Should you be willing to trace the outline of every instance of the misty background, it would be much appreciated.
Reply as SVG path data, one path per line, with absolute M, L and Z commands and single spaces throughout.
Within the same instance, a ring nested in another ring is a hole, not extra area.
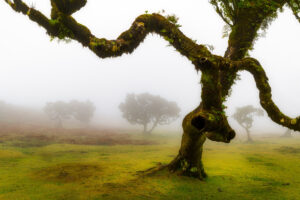
M 168 126 L 160 126 L 157 130 L 170 130 L 181 133 L 181 121 L 185 115 L 199 105 L 201 87 L 199 83 L 201 73 L 197 74 L 189 60 L 181 55 L 158 35 L 149 35 L 141 45 L 132 54 L 112 59 L 100 59 L 90 51 L 76 42 L 66 43 L 55 40 L 50 43 L 50 38 L 43 29 L 23 15 L 13 11 L 5 2 L 0 2 L 1 27 L 0 48 L 0 100 L 19 106 L 40 110 L 45 106 L 46 102 L 78 100 L 82 101 L 89 100 L 95 104 L 96 110 L 93 124 L 100 127 L 111 128 L 133 128 L 123 117 L 118 107 L 120 103 L 124 101 L 127 93 L 138 93 L 148 92 L 154 95 L 158 95 L 170 101 L 176 101 L 181 110 L 181 116 L 177 121 Z M 176 14 L 179 18 L 178 23 L 182 25 L 181 30 L 187 36 L 196 40 L 198 44 L 206 44 L 214 46 L 213 54 L 223 55 L 227 46 L 227 38 L 222 38 L 224 24 L 207 0 L 189 0 L 185 1 L 173 0 L 157 0 L 147 1 L 129 0 L 125 1 L 117 0 L 103 1 L 89 0 L 86 6 L 74 15 L 75 19 L 86 26 L 98 37 L 104 37 L 108 39 L 115 39 L 122 32 L 128 29 L 136 17 L 146 11 L 150 13 L 165 10 L 165 14 Z M 254 58 L 258 59 L 264 68 L 269 78 L 269 82 L 272 88 L 273 100 L 285 114 L 294 117 L 300 114 L 300 105 L 299 101 L 300 93 L 300 64 L 299 60 L 300 32 L 300 25 L 296 20 L 289 9 L 285 8 L 283 13 L 270 25 L 265 38 L 259 38 L 250 54 Z M 227 115 L 231 116 L 237 107 L 250 104 L 260 108 L 258 93 L 252 76 L 244 71 L 232 89 L 232 93 L 227 102 Z M 266 116 L 255 120 L 252 132 L 267 133 L 283 133 L 285 128 L 275 124 Z M 50 12 L 50 0 L 23 0 L 49 16 Z M 243 129 L 230 117 L 229 122 L 238 133 L 244 133 Z M 141 130 L 141 126 L 136 127 Z

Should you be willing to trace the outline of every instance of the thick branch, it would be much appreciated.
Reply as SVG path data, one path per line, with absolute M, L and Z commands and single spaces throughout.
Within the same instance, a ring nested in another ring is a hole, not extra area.
M 271 88 L 268 82 L 268 79 L 266 74 L 264 70 L 258 61 L 252 58 L 247 58 L 238 63 L 239 67 L 238 65 L 239 70 L 245 70 L 251 73 L 254 77 L 256 84 L 257 87 L 259 91 L 260 102 L 261 106 L 265 109 L 268 114 L 269 117 L 276 123 L 294 130 L 300 131 L 300 118 L 299 116 L 295 118 L 291 118 L 283 114 L 272 100 Z
M 98 38 L 94 36 L 88 28 L 83 25 L 78 23 L 74 18 L 59 11 L 57 11 L 55 19 L 49 19 L 39 11 L 33 8 L 29 8 L 25 3 L 20 0 L 14 0 L 13 3 L 9 0 L 4 0 L 17 12 L 21 12 L 26 15 L 28 15 L 30 19 L 46 29 L 48 34 L 53 37 L 57 37 L 60 39 L 67 37 L 80 42 L 83 46 L 87 47 L 97 55 L 102 58 L 120 56 L 125 53 L 132 53 L 146 37 L 150 33 L 154 32 L 162 36 L 166 40 L 178 51 L 189 59 L 196 65 L 199 59 L 199 58 L 212 56 L 211 54 L 204 45 L 198 45 L 193 41 L 187 37 L 179 30 L 177 26 L 161 15 L 157 14 L 144 14 L 137 17 L 129 29 L 121 34 L 116 40 L 108 40 L 104 38 Z

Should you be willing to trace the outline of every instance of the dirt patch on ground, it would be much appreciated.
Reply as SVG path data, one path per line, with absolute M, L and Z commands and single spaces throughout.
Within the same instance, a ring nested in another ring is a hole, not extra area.
M 71 182 L 76 182 L 85 180 L 91 177 L 95 177 L 96 175 L 100 175 L 102 172 L 102 168 L 98 165 L 94 164 L 72 163 L 68 163 L 64 164 L 61 164 L 45 168 L 40 169 L 32 173 L 34 178 L 42 180 L 58 182 L 62 182 L 66 183 Z
M 283 146 L 281 147 L 276 149 L 278 152 L 286 154 L 296 154 L 300 153 L 300 148 L 291 147 L 287 146 Z
M 256 163 L 254 164 L 268 167 L 277 167 L 277 166 L 274 162 L 273 163 L 271 159 L 257 155 L 250 155 L 252 156 L 247 156 L 246 158 L 248 162 L 252 163 Z
M 0 140 L 3 143 L 8 141 L 9 145 L 22 148 L 35 147 L 40 147 L 55 143 L 77 144 L 80 145 L 151 145 L 156 143 L 152 141 L 143 139 L 135 139 L 129 134 L 121 134 L 111 130 L 85 129 L 56 129 L 44 127 L 36 126 L 29 126 L 19 127 L 4 125 L 0 125 Z

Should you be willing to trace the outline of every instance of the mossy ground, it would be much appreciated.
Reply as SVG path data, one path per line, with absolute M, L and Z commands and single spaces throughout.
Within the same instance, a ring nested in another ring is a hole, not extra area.
M 162 171 L 150 176 L 140 176 L 138 172 L 154 166 L 158 163 L 169 163 L 179 150 L 180 136 L 161 136 L 157 135 L 151 136 L 134 136 L 140 139 L 160 142 L 146 145 L 88 145 L 57 143 L 53 142 L 37 145 L 38 141 L 36 137 L 32 140 L 23 140 L 21 146 L 19 141 L 1 139 L 0 148 L 0 200 L 48 200 L 111 199 L 186 199 L 196 200 L 201 199 L 240 199 L 246 200 L 259 199 L 281 199 L 300 199 L 300 150 L 300 137 L 284 138 L 277 137 L 260 139 L 250 144 L 234 141 L 230 144 L 206 142 L 203 156 L 205 168 L 209 176 L 205 182 L 192 178 L 177 176 L 166 171 Z

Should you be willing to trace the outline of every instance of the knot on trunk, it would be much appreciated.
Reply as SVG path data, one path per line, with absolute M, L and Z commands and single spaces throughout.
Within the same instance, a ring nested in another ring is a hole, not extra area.
M 208 57 L 199 57 L 194 64 L 195 64 L 196 71 L 210 68 L 215 65 L 210 61 Z
M 197 136 L 201 135 L 205 133 L 208 139 L 215 141 L 218 141 L 228 143 L 235 137 L 235 131 L 230 127 L 228 123 L 227 118 L 224 114 L 215 113 L 211 113 L 206 111 L 197 111 L 199 112 L 194 112 L 189 115 L 184 119 L 183 124 L 183 128 L 185 132 L 193 133 L 193 135 L 197 135 Z

